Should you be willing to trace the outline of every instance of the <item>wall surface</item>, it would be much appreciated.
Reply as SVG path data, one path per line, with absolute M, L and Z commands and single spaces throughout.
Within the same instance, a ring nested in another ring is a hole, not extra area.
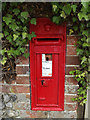
M 16 60 L 16 71 L 17 75 L 16 80 L 14 80 L 13 79 L 12 84 L 8 84 L 4 81 L 0 82 L 0 91 L 2 92 L 0 96 L 0 109 L 2 109 L 1 113 L 0 111 L 0 116 L 3 117 L 7 117 L 24 118 L 76 118 L 77 116 L 77 103 L 72 101 L 72 98 L 76 96 L 77 94 L 78 85 L 77 81 L 73 78 L 73 75 L 70 75 L 69 72 L 70 71 L 74 69 L 74 67 L 79 67 L 79 60 L 77 55 L 76 54 L 76 47 L 73 45 L 75 45 L 77 40 L 77 36 L 71 36 L 67 35 L 66 55 L 66 66 L 65 83 L 65 90 L 64 107 L 64 111 L 32 111 L 31 108 L 30 94 L 31 96 L 30 87 L 30 77 L 29 62 L 29 58 L 25 59 L 27 58 L 22 57 L 22 56 L 17 59 Z M 27 44 L 27 49 L 29 53 L 29 47 Z

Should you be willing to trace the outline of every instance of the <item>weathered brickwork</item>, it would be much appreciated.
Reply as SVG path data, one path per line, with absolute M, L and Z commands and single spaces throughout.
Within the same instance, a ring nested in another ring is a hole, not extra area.
M 1 97 L 3 100 L 2 111 L 2 115 L 0 112 L 0 116 L 9 117 L 13 117 L 13 116 L 17 118 L 76 118 L 77 116 L 77 103 L 72 101 L 72 97 L 73 99 L 77 94 L 78 84 L 77 82 L 72 75 L 69 74 L 70 71 L 75 69 L 73 68 L 75 67 L 79 68 L 79 59 L 76 53 L 76 48 L 74 45 L 76 44 L 77 38 L 76 36 L 67 36 L 66 56 L 65 81 L 65 87 L 64 104 L 64 111 L 32 111 L 31 108 L 31 102 L 30 97 L 31 93 L 30 88 L 30 77 L 29 62 L 29 58 L 25 59 L 27 58 L 22 57 L 22 56 L 17 59 L 16 60 L 16 71 L 17 75 L 16 80 L 12 81 L 12 82 L 10 85 L 8 84 L 4 81 L 0 82 L 0 91 L 2 91 Z M 6 98 L 4 97 L 5 95 L 6 97 Z M 7 99 L 7 101 L 4 100 Z M 1 106 L 1 102 L 0 104 Z

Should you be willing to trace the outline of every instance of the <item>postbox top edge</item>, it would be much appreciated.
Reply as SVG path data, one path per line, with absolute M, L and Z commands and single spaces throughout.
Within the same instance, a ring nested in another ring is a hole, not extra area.
M 32 31 L 36 33 L 34 34 L 40 34 L 44 35 L 49 34 L 47 35 L 54 34 L 62 34 L 66 31 L 66 27 L 64 23 L 64 25 L 62 24 L 63 25 L 58 25 L 54 23 L 49 19 L 51 18 L 37 18 L 36 21 L 37 19 L 37 24 L 36 25 L 30 24 L 30 34 Z
M 39 23 L 44 21 L 48 22 L 47 21 L 51 23 L 56 26 L 57 26 L 61 27 L 59 26 L 66 27 L 66 23 L 65 22 L 61 24 L 55 24 L 50 18 L 46 17 L 41 17 L 43 18 L 36 18 L 36 20 L 37 24 L 35 25 L 30 23 L 30 26 L 37 26 L 38 24 Z

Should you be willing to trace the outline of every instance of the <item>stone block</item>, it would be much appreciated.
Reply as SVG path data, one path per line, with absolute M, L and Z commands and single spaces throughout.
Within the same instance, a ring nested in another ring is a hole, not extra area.
M 7 94 L 3 94 L 3 98 L 5 103 L 9 102 L 10 100 L 10 96 Z
M 66 85 L 65 88 L 65 93 L 68 94 L 77 94 L 78 86 L 74 85 Z
M 66 77 L 65 80 L 65 84 L 68 85 L 78 85 L 78 81 L 74 79 L 76 78 L 73 77 Z
M 68 113 L 68 111 L 64 113 L 64 118 L 77 118 L 77 112 L 75 111 L 69 111 Z
M 8 109 L 6 111 L 8 117 L 15 117 L 19 115 L 19 113 L 17 111 Z
M 67 111 L 73 111 L 77 110 L 77 104 L 65 104 L 64 106 L 64 110 Z
M 10 108 L 14 107 L 13 106 L 12 102 L 8 102 L 7 104 L 6 102 L 6 107 Z
M 3 101 L 0 101 L 0 110 L 1 110 L 5 108 L 5 105 Z
M 30 98 L 27 98 L 27 96 L 28 94 L 19 94 L 21 93 L 17 94 L 16 93 L 17 99 L 15 102 L 15 103 L 20 102 L 30 103 Z M 29 96 L 30 96 L 31 95 L 29 95 Z
M 62 111 L 53 111 L 49 112 L 49 118 L 64 118 L 64 112 Z

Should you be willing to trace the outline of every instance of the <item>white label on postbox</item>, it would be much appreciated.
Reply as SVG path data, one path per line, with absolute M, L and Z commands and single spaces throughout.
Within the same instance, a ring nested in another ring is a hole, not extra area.
M 43 78 L 45 76 L 49 77 L 47 76 L 52 76 L 52 59 L 51 59 L 48 57 L 52 54 L 42 54 L 42 74 Z

